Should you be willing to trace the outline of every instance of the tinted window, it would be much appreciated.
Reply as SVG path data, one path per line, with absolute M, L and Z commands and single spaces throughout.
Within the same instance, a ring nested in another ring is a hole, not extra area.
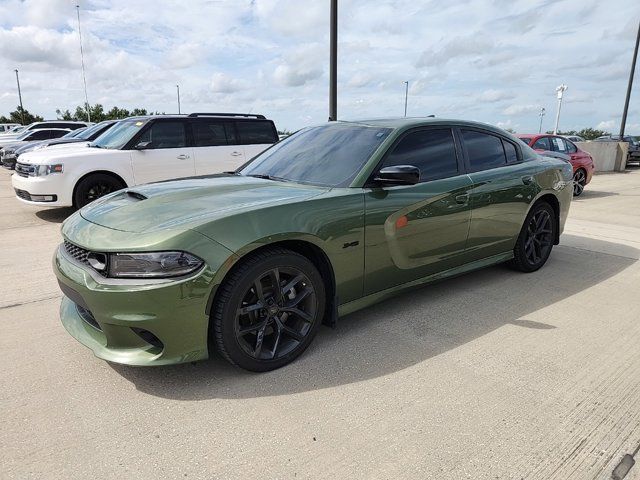
M 566 141 L 567 151 L 567 153 L 576 153 L 577 151 L 577 147 L 570 141 Z
M 507 163 L 514 163 L 518 162 L 518 158 L 516 148 L 511 142 L 503 140 L 503 144 L 506 157 L 507 161 Z
M 24 139 L 29 141 L 36 140 L 43 140 L 51 138 L 50 135 L 50 131 L 48 130 L 35 130 Z
M 211 146 L 228 145 L 225 126 L 225 122 L 217 121 L 198 121 L 193 124 L 193 128 L 195 144 L 198 147 Z
M 63 136 L 67 133 L 69 133 L 64 130 L 51 130 L 48 138 L 59 138 Z
M 532 146 L 533 149 L 548 150 L 552 150 L 552 148 L 548 137 L 542 137 L 537 140 L 536 141 Z
M 455 145 L 452 131 L 448 129 L 439 129 L 435 130 L 424 130 L 411 133 L 404 137 L 393 149 L 383 162 L 383 167 L 399 165 L 410 165 L 420 168 L 420 181 L 452 176 L 458 173 Z
M 176 148 L 185 147 L 187 143 L 184 122 L 178 121 L 159 121 L 152 124 L 140 137 L 139 142 L 150 142 L 147 148 L 153 149 Z
M 325 125 L 303 129 L 283 140 L 254 158 L 240 173 L 244 175 L 267 175 L 297 182 L 330 186 L 348 186 L 370 157 L 388 136 L 392 129 L 357 125 L 352 125 L 332 122 Z
M 528 146 L 529 146 L 531 141 L 531 137 L 520 137 L 519 140 L 520 140 Z
M 272 123 L 268 121 L 242 121 L 236 122 L 236 126 L 240 142 L 240 144 L 269 144 L 277 142 L 278 139 Z
M 475 131 L 467 130 L 462 130 L 462 135 L 469 159 L 470 165 L 472 170 L 482 170 L 502 166 L 506 164 L 506 159 L 504 150 L 501 139 L 499 137 Z

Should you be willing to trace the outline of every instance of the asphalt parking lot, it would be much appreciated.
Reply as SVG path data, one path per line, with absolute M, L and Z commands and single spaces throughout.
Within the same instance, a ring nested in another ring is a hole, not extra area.
M 625 173 L 598 175 L 574 203 L 561 242 L 542 271 L 526 275 L 498 266 L 417 290 L 343 318 L 335 331 L 324 327 L 306 354 L 290 366 L 265 374 L 253 374 L 230 367 L 221 359 L 172 367 L 136 368 L 107 364 L 66 334 L 58 318 L 60 293 L 49 263 L 60 238 L 59 226 L 70 210 L 39 210 L 14 200 L 8 171 L 0 170 L 0 284 L 0 413 L 0 478 L 201 478 L 214 479 L 277 478 L 606 479 L 625 453 L 633 453 L 640 440 L 640 168 Z M 640 465 L 634 466 L 626 478 L 640 480 Z

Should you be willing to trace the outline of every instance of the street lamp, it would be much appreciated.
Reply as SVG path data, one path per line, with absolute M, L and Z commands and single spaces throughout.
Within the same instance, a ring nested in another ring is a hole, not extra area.
M 177 98 L 178 110 L 178 114 L 181 114 L 180 98 L 180 94 L 179 85 L 176 85 L 177 93 Z
M 330 75 L 329 96 L 329 121 L 337 121 L 337 38 L 338 16 L 338 9 L 337 0 L 331 0 L 330 9 Z
M 81 63 L 83 82 L 84 86 L 85 102 L 88 122 L 91 122 L 90 111 L 88 99 L 85 69 L 83 51 L 82 39 L 80 23 L 80 6 L 76 4 L 77 14 L 78 30 L 80 47 L 81 59 Z
M 544 114 L 545 116 L 546 111 L 544 107 L 541 107 L 539 115 L 540 117 L 539 133 L 541 133 L 542 126 L 543 120 Z
M 568 88 L 566 84 L 561 84 L 560 86 L 556 87 L 558 102 L 557 112 L 554 130 L 553 134 L 557 134 L 558 130 L 559 121 L 562 102 L 563 94 Z
M 408 93 L 408 87 L 409 83 L 408 81 L 404 81 L 405 87 L 405 98 L 404 113 L 404 117 L 408 116 L 407 115 L 407 111 Z
M 620 140 L 622 141 L 624 137 L 627 115 L 631 92 L 633 84 L 634 75 L 640 42 L 640 24 L 639 22 L 634 52 L 631 67 L 629 78 L 628 85 L 622 119 L 621 121 L 620 136 Z
M 21 94 L 21 90 L 19 80 L 18 69 L 15 69 L 16 78 L 18 91 L 20 107 L 21 118 L 21 122 L 24 126 L 25 123 L 24 118 L 24 111 Z

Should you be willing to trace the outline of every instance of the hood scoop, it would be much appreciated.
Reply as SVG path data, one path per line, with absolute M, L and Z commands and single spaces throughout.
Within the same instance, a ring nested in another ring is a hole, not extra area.
M 146 200 L 148 197 L 143 194 L 142 193 L 130 190 L 128 190 L 124 193 L 131 199 L 134 199 L 139 201 Z

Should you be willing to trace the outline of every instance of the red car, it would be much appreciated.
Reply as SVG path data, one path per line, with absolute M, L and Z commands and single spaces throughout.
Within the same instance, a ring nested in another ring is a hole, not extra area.
M 570 162 L 573 167 L 574 177 L 574 196 L 578 196 L 583 192 L 584 188 L 591 180 L 594 170 L 594 164 L 593 159 L 590 154 L 577 147 L 574 143 L 567 139 L 558 135 L 546 134 L 519 134 L 516 136 L 538 152 L 550 151 L 564 154 L 570 157 Z

